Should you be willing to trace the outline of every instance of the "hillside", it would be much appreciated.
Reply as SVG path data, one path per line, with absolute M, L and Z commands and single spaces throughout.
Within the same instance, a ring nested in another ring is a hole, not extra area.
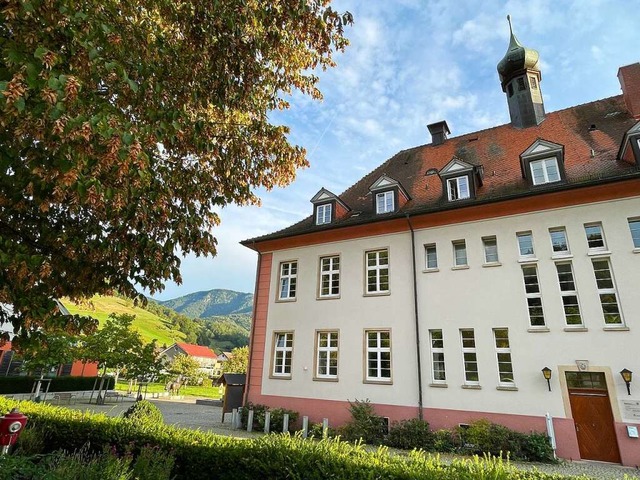
M 250 315 L 253 307 L 253 294 L 221 289 L 213 289 L 213 290 L 197 292 L 186 295 L 169 300 L 157 302 L 162 305 L 166 306 L 184 315 L 194 318 L 203 318 L 221 316 L 226 316 L 236 314 L 245 314 Z
M 180 331 L 173 329 L 170 321 L 136 306 L 133 305 L 133 301 L 116 297 L 95 295 L 89 302 L 77 305 L 73 303 L 68 299 L 62 299 L 62 302 L 72 314 L 79 314 L 89 316 L 98 320 L 102 326 L 111 313 L 121 314 L 124 313 L 135 315 L 133 326 L 141 335 L 145 342 L 149 342 L 155 338 L 159 346 L 165 344 L 170 345 L 176 341 L 184 341 L 185 335 Z

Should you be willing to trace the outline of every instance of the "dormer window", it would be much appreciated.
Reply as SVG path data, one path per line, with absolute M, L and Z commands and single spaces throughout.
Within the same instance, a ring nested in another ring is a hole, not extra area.
M 640 122 L 638 122 L 629 130 L 625 133 L 617 158 L 633 165 L 640 166 Z
M 316 209 L 316 225 L 320 225 L 327 224 L 331 223 L 332 205 L 330 203 L 326 204 L 318 205 Z
M 533 186 L 539 186 L 559 182 L 565 180 L 564 165 L 564 149 L 562 145 L 556 144 L 542 139 L 538 139 L 520 155 L 522 176 Z
M 393 191 L 386 191 L 388 192 L 376 193 L 376 213 L 379 214 L 393 212 L 394 210 L 394 198 Z
M 477 190 L 482 184 L 482 167 L 477 165 L 470 164 L 454 156 L 453 158 L 439 173 L 443 183 L 443 188 L 446 193 L 447 201 L 456 201 L 474 198 Z
M 448 197 L 449 201 L 459 200 L 462 199 L 466 199 L 470 197 L 469 185 L 468 176 L 463 176 L 447 179 L 447 187 Z

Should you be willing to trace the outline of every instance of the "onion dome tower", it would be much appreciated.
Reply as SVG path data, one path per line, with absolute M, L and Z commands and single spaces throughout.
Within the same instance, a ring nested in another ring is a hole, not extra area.
M 539 67 L 539 53 L 535 50 L 523 46 L 514 35 L 510 16 L 507 16 L 510 29 L 510 41 L 508 49 L 502 60 L 498 63 L 497 68 L 503 91 L 506 92 L 512 126 L 519 128 L 525 128 L 540 124 L 545 118 L 544 104 L 540 87 L 541 75 Z

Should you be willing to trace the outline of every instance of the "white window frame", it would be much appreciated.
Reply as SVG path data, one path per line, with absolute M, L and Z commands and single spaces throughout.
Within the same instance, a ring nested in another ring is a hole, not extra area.
M 521 232 L 517 232 L 516 235 L 518 246 L 519 257 L 523 259 L 528 259 L 535 258 L 535 248 L 533 242 L 533 235 L 531 231 L 525 231 Z M 526 239 L 530 240 L 531 249 L 531 253 L 523 253 L 523 245 L 521 240 Z
M 451 178 L 446 179 L 447 187 L 447 193 L 449 201 L 454 201 L 467 199 L 471 197 L 471 194 L 468 175 L 462 175 L 462 176 Z
M 325 331 L 316 331 L 316 355 L 315 378 L 323 380 L 337 380 L 338 378 L 339 333 L 337 330 L 327 330 Z M 323 336 L 325 340 L 323 346 Z
M 316 225 L 320 225 L 327 224 L 331 223 L 332 209 L 332 203 L 322 204 L 316 207 Z
M 365 330 L 365 382 L 380 383 L 391 383 L 392 379 L 391 333 L 391 330 Z M 375 375 L 369 375 L 372 368 L 375 372 Z M 374 341 L 374 345 L 370 345 L 370 339 Z M 389 346 L 383 346 L 386 342 Z M 371 366 L 373 361 L 373 369 Z M 384 366 L 388 363 L 388 367 Z
M 446 384 L 446 368 L 444 350 L 444 339 L 442 329 L 430 329 L 429 333 L 432 364 L 432 384 Z
M 365 282 L 365 291 L 367 295 L 385 294 L 389 292 L 390 285 L 389 270 L 389 249 L 383 249 L 371 250 L 365 252 L 365 265 L 366 269 Z M 375 276 L 375 284 L 373 289 L 370 289 L 369 277 L 371 272 L 373 272 Z M 384 261 L 381 255 L 382 253 L 386 253 L 386 263 L 381 263 Z M 370 257 L 374 262 L 371 266 L 369 263 Z M 384 288 L 384 279 L 386 276 L 386 289 Z
M 557 275 L 565 321 L 566 327 L 584 327 L 581 311 L 573 267 L 571 262 L 556 262 L 555 266 Z M 576 308 L 578 313 L 570 313 L 567 309 L 571 307 Z M 574 321 L 570 323 L 569 317 L 577 317 L 579 321 L 577 323 Z M 567 267 L 569 271 L 565 270 L 561 273 L 560 269 Z M 572 298 L 575 298 L 574 303 L 570 303 Z M 564 278 L 560 276 L 564 274 Z
M 452 242 L 453 254 L 453 262 L 454 268 L 461 268 L 468 267 L 468 256 L 466 246 L 466 242 L 463 238 L 462 240 L 456 240 Z M 459 261 L 462 261 L 462 256 L 457 254 L 460 252 L 464 252 L 464 263 L 459 263 Z
M 533 185 L 540 185 L 558 182 L 562 179 L 558 163 L 558 160 L 556 156 L 537 160 L 530 161 L 529 164 Z M 541 172 L 543 177 L 542 181 L 536 181 L 536 176 L 534 170 L 534 166 L 541 166 Z M 557 179 L 550 179 L 549 172 L 551 164 L 556 169 Z
M 563 226 L 549 229 L 549 236 L 551 244 L 552 254 L 553 257 L 558 257 L 571 255 L 571 251 L 566 230 Z M 559 235 L 557 234 L 562 234 L 566 248 L 565 250 L 554 250 L 554 235 Z
M 274 378 L 291 378 L 292 374 L 293 346 L 293 331 L 286 331 L 284 332 L 274 332 L 272 364 L 271 376 Z M 281 345 L 280 339 L 284 340 Z
M 634 249 L 635 250 L 640 250 L 640 218 L 636 217 L 634 218 L 629 218 L 628 223 Z
M 584 225 L 585 235 L 587 242 L 589 253 L 607 251 L 607 246 L 604 234 L 604 231 L 601 223 L 597 222 L 598 223 L 589 223 Z M 590 235 L 594 233 L 590 234 L 590 230 L 595 232 L 596 228 L 599 232 L 599 238 L 590 239 Z
M 424 244 L 425 254 L 425 269 L 433 271 L 438 269 L 437 248 L 435 242 L 430 244 Z
M 464 385 L 479 385 L 479 374 L 475 334 L 474 329 L 460 329 L 460 336 L 464 377 Z M 475 373 L 477 380 L 470 380 L 468 377 Z M 464 334 L 470 332 L 472 336 L 465 338 Z M 468 368 L 475 363 L 475 370 Z
M 484 254 L 485 264 L 491 265 L 500 264 L 498 252 L 497 237 L 495 236 L 489 236 L 487 237 L 482 237 L 483 248 Z
M 319 262 L 319 283 L 318 294 L 319 298 L 335 298 L 340 296 L 340 255 L 321 256 Z M 337 287 L 337 291 L 334 292 L 334 287 Z M 327 287 L 325 290 L 325 282 Z
M 625 325 L 621 307 L 618 296 L 613 273 L 611 263 L 609 258 L 592 258 L 592 264 L 600 303 L 602 310 L 604 323 L 606 327 L 624 327 Z M 615 305 L 619 319 L 619 322 L 607 322 L 607 315 L 613 314 L 611 312 L 607 313 L 607 305 Z M 598 272 L 602 272 L 606 269 L 597 269 L 595 264 L 606 263 L 608 278 L 599 278 Z M 604 301 L 603 297 L 613 295 L 614 303 Z
M 530 328 L 546 328 L 546 324 L 543 305 L 540 282 L 537 269 L 537 265 L 533 264 L 522 265 L 523 280 L 529 323 Z M 534 324 L 534 319 L 538 319 L 541 318 L 543 324 Z M 535 278 L 535 282 L 526 283 L 528 278 Z M 535 312 L 538 308 L 541 314 L 536 316 Z
M 508 328 L 493 328 L 494 343 L 495 347 L 498 373 L 498 385 L 502 387 L 515 387 L 515 378 L 511 353 L 510 343 L 508 333 Z M 503 332 L 506 336 L 502 336 Z M 510 373 L 510 377 L 506 376 Z
M 298 265 L 297 261 L 294 260 L 290 261 L 284 261 L 280 263 L 278 284 L 279 288 L 278 293 L 278 300 L 285 301 L 292 301 L 296 299 L 297 289 L 297 279 Z
M 394 211 L 394 193 L 392 190 L 390 191 L 381 192 L 376 194 L 376 214 L 382 214 L 392 212 Z

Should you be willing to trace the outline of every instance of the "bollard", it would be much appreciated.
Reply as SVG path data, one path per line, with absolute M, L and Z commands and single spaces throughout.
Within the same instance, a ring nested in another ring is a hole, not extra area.
M 289 420 L 289 414 L 284 414 L 283 417 L 283 433 L 284 433 L 288 432 Z
M 247 427 L 247 432 L 252 432 L 253 424 L 253 419 L 254 413 L 253 409 L 250 409 L 248 412 Z
M 308 439 L 308 416 L 303 416 L 303 424 L 302 437 L 306 439 L 307 437 Z
M 237 428 L 237 420 L 238 412 L 237 408 L 234 408 L 232 411 L 231 426 L 233 429 Z
M 322 438 L 325 439 L 328 437 L 328 418 L 323 418 L 322 427 Z
M 266 413 L 265 411 L 265 418 L 264 431 L 265 433 L 269 433 L 270 429 L 270 422 L 271 412 L 267 411 Z

